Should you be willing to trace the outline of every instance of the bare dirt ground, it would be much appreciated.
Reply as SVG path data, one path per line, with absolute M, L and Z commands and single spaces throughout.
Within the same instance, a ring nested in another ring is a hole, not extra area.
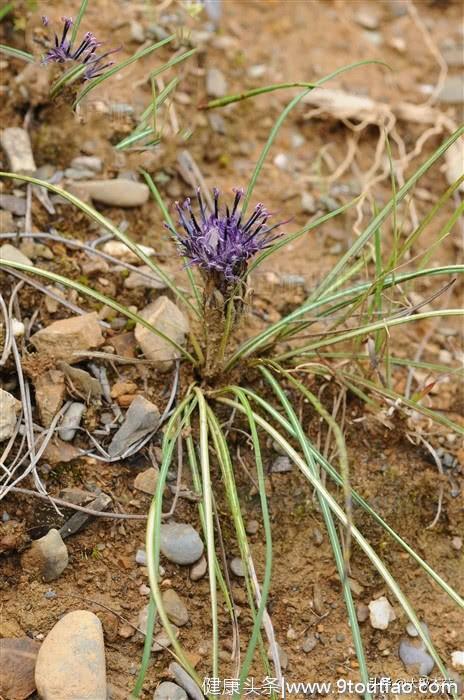
M 462 45 L 462 5 L 458 2 L 417 2 L 418 19 L 401 0 L 374 2 L 232 0 L 224 2 L 220 27 L 180 71 L 182 78 L 166 128 L 166 140 L 151 153 L 117 153 L 112 146 L 132 128 L 131 117 L 115 116 L 115 104 L 130 104 L 138 113 L 150 98 L 145 76 L 159 58 L 144 59 L 107 84 L 76 118 L 65 104 L 41 104 L 29 113 L 14 80 L 24 65 L 12 59 L 2 61 L 0 118 L 3 126 L 21 126 L 27 114 L 37 165 L 65 169 L 73 158 L 90 149 L 104 161 L 104 177 L 145 167 L 156 178 L 168 203 L 192 193 L 179 168 L 178 152 L 188 148 L 208 185 L 227 191 L 246 184 L 276 116 L 289 99 L 288 92 L 273 93 L 220 111 L 221 122 L 197 107 L 206 100 L 205 76 L 210 67 L 221 69 L 231 93 L 272 82 L 314 81 L 347 63 L 374 58 L 388 63 L 392 71 L 372 64 L 337 77 L 329 86 L 372 98 L 391 107 L 402 102 L 418 105 L 426 102 L 439 83 L 463 69 L 450 59 L 441 69 L 434 49 L 448 57 Z M 148 598 L 139 591 L 148 582 L 146 568 L 135 563 L 135 553 L 144 543 L 144 523 L 95 519 L 67 542 L 71 562 L 59 578 L 49 584 L 33 578 L 21 568 L 20 555 L 27 542 L 64 522 L 45 501 L 9 494 L 1 507 L 21 530 L 17 549 L 1 557 L 0 636 L 28 635 L 41 640 L 64 612 L 80 608 L 92 610 L 103 620 L 111 698 L 125 698 L 132 689 L 142 653 L 143 637 L 137 632 L 127 638 L 125 620 L 135 625 Z M 317 503 L 302 478 L 294 472 L 273 475 L 269 485 L 275 559 L 270 608 L 277 638 L 290 657 L 286 675 L 295 680 L 357 678 L 357 666 L 337 573 Z M 452 545 L 464 532 L 462 489 L 463 450 L 456 436 L 435 428 L 429 439 L 459 460 L 451 479 L 440 475 L 425 450 L 408 440 L 405 422 L 395 419 L 385 426 L 354 397 L 348 397 L 345 424 L 353 485 L 435 570 L 458 591 L 463 591 L 463 550 Z M 380 130 L 374 123 L 357 132 L 329 114 L 308 115 L 312 107 L 300 104 L 283 126 L 255 190 L 254 201 L 264 201 L 293 232 L 313 215 L 302 211 L 301 196 L 309 193 L 319 211 L 357 195 L 366 183 L 363 178 L 375 162 Z M 278 317 L 300 302 L 354 239 L 357 214 L 353 210 L 285 249 L 254 281 L 256 306 L 262 317 L 248 318 L 251 328 Z M 361 510 L 354 511 L 355 522 L 384 559 L 427 625 L 439 652 L 448 661 L 453 650 L 464 648 L 464 620 L 457 608 Z M 134 489 L 134 477 L 151 463 L 145 450 L 123 463 L 105 464 L 89 457 L 42 467 L 49 491 L 56 495 L 65 487 L 98 488 L 112 496 L 115 509 L 146 514 L 151 498 Z M 83 25 L 129 55 L 139 47 L 131 38 L 130 21 L 136 19 L 146 28 L 155 22 L 170 28 L 178 6 L 164 1 L 161 13 L 150 3 L 91 1 Z M 201 676 L 208 673 L 210 629 L 208 579 L 192 582 L 186 569 L 163 560 L 166 583 L 185 597 L 191 618 L 179 636 Z M 407 620 L 397 605 L 397 619 L 384 631 L 372 629 L 368 620 L 361 625 L 371 674 L 398 678 L 409 677 L 397 655 Z M 99 207 L 115 224 L 127 220 L 129 233 L 138 241 L 151 246 L 172 271 L 179 267 L 154 203 L 131 209 Z M 92 240 L 99 234 L 82 214 L 63 204 L 51 215 L 34 199 L 32 211 L 33 230 L 46 231 L 53 227 L 65 237 Z M 109 381 L 134 381 L 138 392 L 164 407 L 172 379 L 137 365 L 108 367 Z M 387 589 L 356 546 L 351 561 L 357 604 L 367 604 Z M 127 291 L 122 274 L 94 274 L 88 279 L 98 290 L 141 308 L 158 293 L 144 289 Z M 446 351 L 455 367 L 462 339 L 458 321 L 445 321 L 427 346 L 422 359 L 435 362 Z M 419 219 L 447 187 L 441 162 L 422 179 L 415 200 Z M 463 389 L 449 380 L 430 397 L 433 404 L 462 425 Z M 70 314 L 64 307 L 49 311 L 42 295 L 25 285 L 17 297 L 24 317 L 37 308 L 42 325 Z M 54 258 L 44 263 L 50 269 L 82 277 L 83 255 L 58 244 L 49 244 Z M 400 356 L 412 357 L 430 326 L 426 322 L 394 335 Z M 158 682 L 168 677 L 169 651 L 153 655 L 142 698 L 151 698 Z M 258 519 L 259 499 L 237 462 L 237 474 L 246 520 Z M 395 131 L 409 153 L 429 126 L 398 119 Z M 434 253 L 433 264 L 454 263 L 463 253 L 458 234 L 452 233 Z M 420 152 L 405 167 L 406 176 L 438 146 L 448 132 L 445 127 L 426 140 Z M 462 118 L 462 100 L 448 103 L 440 99 L 430 105 L 457 124 Z M 195 505 L 180 498 L 175 519 L 198 525 Z M 371 187 L 377 206 L 387 201 L 391 192 L 388 173 Z M 431 243 L 452 209 L 445 207 L 422 238 L 421 247 Z M 24 32 L 4 21 L 2 41 L 24 47 Z M 79 4 L 73 0 L 64 9 L 57 3 L 46 3 L 49 16 L 74 15 Z M 356 139 L 354 158 L 341 177 L 330 183 L 330 177 L 349 155 L 350 139 Z M 316 440 L 320 427 L 317 417 L 305 408 L 304 425 Z M 263 558 L 263 534 L 261 529 L 251 537 L 259 568 Z M 185 142 L 169 133 L 173 118 L 191 135 Z M 308 654 L 302 651 L 303 640 L 317 632 L 317 644 Z M 39 23 L 40 11 L 28 14 L 26 37 Z M 451 292 L 450 305 L 458 306 L 463 293 L 458 281 Z M 228 556 L 239 554 L 230 532 L 224 532 Z M 427 530 L 436 513 L 441 485 L 444 493 L 439 521 Z M 221 637 L 231 638 L 227 615 L 221 615 Z M 1 272 L 1 290 L 7 296 L 13 279 Z M 188 21 L 194 32 L 205 31 L 205 18 Z M 425 297 L 440 287 L 434 283 L 414 289 Z M 8 365 L 2 370 L 2 386 L 14 383 Z M 244 610 L 239 624 L 249 633 L 250 616 Z M 233 583 L 237 602 L 244 598 L 240 582 Z M 373 202 L 366 200 L 362 221 L 366 224 Z M 241 445 L 246 464 L 252 469 L 252 455 Z M 86 428 L 96 420 L 94 409 L 86 414 Z M 79 304 L 90 310 L 98 307 L 80 297 Z M 265 455 L 269 464 L 276 456 L 270 445 Z M 11 183 L 0 185 L 5 194 L 15 187 Z M 323 605 L 314 610 L 315 595 Z M 240 434 L 231 437 L 239 446 Z

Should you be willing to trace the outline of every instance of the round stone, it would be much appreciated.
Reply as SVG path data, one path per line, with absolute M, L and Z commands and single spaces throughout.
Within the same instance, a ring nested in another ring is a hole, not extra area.
M 203 543 L 195 529 L 190 524 L 176 523 L 169 523 L 161 525 L 160 541 L 161 539 L 161 551 L 166 558 L 175 563 L 182 565 L 189 565 L 194 563 L 202 556 L 204 548 Z

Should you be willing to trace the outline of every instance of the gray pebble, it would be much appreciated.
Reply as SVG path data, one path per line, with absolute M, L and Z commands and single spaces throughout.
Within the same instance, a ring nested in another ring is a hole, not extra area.
M 453 75 L 447 77 L 439 94 L 438 99 L 441 103 L 450 104 L 460 104 L 464 103 L 464 78 L 460 75 Z
M 284 473 L 288 472 L 292 470 L 292 464 L 288 456 L 279 456 L 273 463 L 271 467 L 271 472 L 276 473 Z
M 302 649 L 305 653 L 309 653 L 310 652 L 315 648 L 317 644 L 317 640 L 314 635 L 309 635 L 304 641 L 302 645 Z
M 131 38 L 134 42 L 142 44 L 145 40 L 145 32 L 143 27 L 141 23 L 133 19 L 130 24 L 130 28 Z
M 156 690 L 153 697 L 153 700 L 187 700 L 187 695 L 184 689 L 177 685 L 171 682 L 167 681 L 161 683 Z
M 192 700 L 204 700 L 204 696 L 202 692 L 195 682 L 187 672 L 176 662 L 172 662 L 169 667 L 170 671 L 179 685 L 184 689 Z
M 2 130 L 0 134 L 0 142 L 8 158 L 9 164 L 9 168 L 12 172 L 24 175 L 33 175 L 36 170 L 29 134 L 25 129 L 17 127 L 10 127 Z
M 259 529 L 259 522 L 256 520 L 251 520 L 246 523 L 246 530 L 247 534 L 253 535 L 257 533 Z
M 24 198 L 6 194 L 0 194 L 0 208 L 9 212 L 17 216 L 24 216 L 26 212 L 26 199 Z
M 79 428 L 85 409 L 85 404 L 77 402 L 72 402 L 64 415 L 58 431 L 59 437 L 66 442 L 73 440 L 77 430 Z
M 58 578 L 68 564 L 68 553 L 67 548 L 59 532 L 55 529 L 51 529 L 45 536 L 33 542 L 29 550 L 24 553 L 22 557 L 21 562 L 23 569 L 37 573 L 47 582 Z
M 85 170 L 89 170 L 94 172 L 94 173 L 102 171 L 102 161 L 100 157 L 94 156 L 79 156 L 74 158 L 71 162 L 71 167 L 75 169 Z
M 245 567 L 241 558 L 237 557 L 236 557 L 231 560 L 230 564 L 230 568 L 232 572 L 235 576 L 243 578 L 244 576 L 245 578 Z
M 206 78 L 206 89 L 207 93 L 210 97 L 219 98 L 225 96 L 227 93 L 227 83 L 224 75 L 219 69 L 215 68 L 211 68 L 207 71 Z
M 202 556 L 204 549 L 203 543 L 199 535 L 191 525 L 180 523 L 168 523 L 161 525 L 160 541 L 161 539 L 161 551 L 166 558 L 175 563 L 183 565 L 187 565 L 195 563 Z
M 145 550 L 143 549 L 138 549 L 136 553 L 135 559 L 136 563 L 142 566 L 146 566 L 147 564 L 147 555 Z
M 204 577 L 207 571 L 207 559 L 203 556 L 190 568 L 190 579 L 193 581 L 197 581 Z

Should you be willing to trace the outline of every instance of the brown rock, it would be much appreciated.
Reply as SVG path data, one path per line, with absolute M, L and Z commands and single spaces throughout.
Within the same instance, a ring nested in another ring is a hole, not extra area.
M 34 677 L 34 670 L 38 653 L 40 648 L 40 643 L 32 640 L 28 637 L 24 637 L 19 639 L 0 639 L 0 697 L 10 700 L 23 700 L 33 693 L 36 687 Z
M 141 311 L 140 315 L 154 327 L 181 346 L 189 329 L 189 323 L 187 318 L 173 302 L 167 296 L 162 296 Z M 163 338 L 138 323 L 135 328 L 135 337 L 146 358 L 154 361 L 160 369 L 169 369 L 171 362 L 180 356 L 179 351 Z
M 56 623 L 43 642 L 38 655 L 35 671 L 36 686 L 42 700 L 106 700 L 107 695 L 104 642 L 101 622 L 96 615 L 89 611 L 79 610 L 66 614 Z
M 128 408 L 137 396 L 137 394 L 126 394 L 119 396 L 117 400 L 118 405 L 123 408 Z
M 152 467 L 142 472 L 137 475 L 134 481 L 134 488 L 150 495 L 153 495 L 155 491 L 157 482 L 159 475 L 159 470 Z
M 0 211 L 0 233 L 11 233 L 16 231 L 16 225 L 13 218 L 11 212 L 5 211 Z
M 7 638 L 19 638 L 25 636 L 25 632 L 24 631 L 15 619 L 11 618 L 7 620 L 0 618 L 0 639 Z
M 53 465 L 63 463 L 68 463 L 82 454 L 79 449 L 71 444 L 59 439 L 58 437 L 53 437 L 48 444 L 43 454 L 43 458 Z
M 60 359 L 70 358 L 74 351 L 85 351 L 102 345 L 104 341 L 96 312 L 86 314 L 56 321 L 33 335 L 30 340 L 37 350 Z
M 102 624 L 104 633 L 104 637 L 107 642 L 113 642 L 117 639 L 118 633 L 119 622 L 118 618 L 115 614 L 108 611 L 102 611 L 97 613 L 97 615 L 100 620 Z
M 177 626 L 182 626 L 188 623 L 189 617 L 188 611 L 186 605 L 177 593 L 173 589 L 169 589 L 163 592 L 162 597 L 166 613 L 170 621 L 174 623 Z
M 51 369 L 41 374 L 40 374 L 33 379 L 35 391 L 35 396 L 41 421 L 44 427 L 49 427 L 54 417 L 63 405 L 66 391 L 64 374 L 59 370 Z
M 117 355 L 124 357 L 131 358 L 135 357 L 135 337 L 133 332 L 127 332 L 120 334 L 116 335 L 109 339 L 109 342 L 113 347 Z
M 113 386 L 111 390 L 111 397 L 115 399 L 125 394 L 133 394 L 137 389 L 137 385 L 132 382 L 116 382 Z

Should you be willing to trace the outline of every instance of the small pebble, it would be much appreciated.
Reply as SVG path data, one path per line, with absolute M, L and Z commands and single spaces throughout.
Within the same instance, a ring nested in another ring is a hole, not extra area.
M 2 130 L 0 134 L 0 143 L 6 154 L 9 162 L 9 168 L 12 172 L 24 175 L 34 175 L 36 170 L 36 166 L 33 155 L 29 134 L 25 129 L 17 127 L 10 127 Z
M 68 564 L 68 553 L 67 548 L 58 530 L 52 528 L 46 535 L 39 539 L 34 541 L 29 549 L 22 555 L 21 562 L 23 569 L 29 572 L 38 574 L 42 577 L 44 581 L 51 581 L 59 577 Z
M 278 642 L 276 642 L 278 656 L 279 658 L 281 668 L 285 671 L 287 669 L 288 665 L 288 654 Z M 272 661 L 272 656 L 271 649 L 269 649 L 268 652 L 268 659 Z
M 135 560 L 137 564 L 143 566 L 147 566 L 147 555 L 145 550 L 143 549 L 138 549 L 135 556 Z
M 156 690 L 153 697 L 153 700 L 187 700 L 187 695 L 184 689 L 177 685 L 171 682 L 167 681 L 161 683 Z
M 236 557 L 231 560 L 230 564 L 230 568 L 232 572 L 235 576 L 243 578 L 244 576 L 245 578 L 245 568 L 243 562 L 240 557 Z
M 383 630 L 387 629 L 389 623 L 396 618 L 395 612 L 386 597 L 383 596 L 370 602 L 368 607 L 370 612 L 370 622 L 373 628 Z
M 408 673 L 424 676 L 429 675 L 433 669 L 435 664 L 433 658 L 429 655 L 423 642 L 421 639 L 413 639 L 405 638 L 401 640 L 399 647 L 399 656 L 405 667 Z
M 100 157 L 94 156 L 79 156 L 74 158 L 71 162 L 71 167 L 75 169 L 88 170 L 92 171 L 96 173 L 102 171 L 102 161 Z
M 284 473 L 288 472 L 292 470 L 292 463 L 288 456 L 278 456 L 271 466 L 271 472 L 276 473 Z
M 357 618 L 359 622 L 364 622 L 368 619 L 369 615 L 369 608 L 363 603 L 359 603 L 356 608 L 356 612 Z
M 162 597 L 167 616 L 171 622 L 180 627 L 188 623 L 189 615 L 186 605 L 177 593 L 173 589 L 169 589 L 163 592 Z
M 172 662 L 169 667 L 171 673 L 177 682 L 187 693 L 191 700 L 204 700 L 204 696 L 201 690 L 187 672 L 176 662 Z
M 166 558 L 175 563 L 183 565 L 195 564 L 202 555 L 204 548 L 203 543 L 195 529 L 191 525 L 180 523 L 169 523 L 161 525 L 160 535 L 161 543 L 161 551 Z
M 451 655 L 452 663 L 453 668 L 460 670 L 464 669 L 464 651 L 460 650 L 455 650 L 457 651 L 453 651 Z
M 209 96 L 215 98 L 219 98 L 225 96 L 227 93 L 227 84 L 226 79 L 223 73 L 218 69 L 213 67 L 213 68 L 208 69 L 206 76 L 206 91 Z
M 63 440 L 69 442 L 73 439 L 79 427 L 86 408 L 84 403 L 77 402 L 72 402 L 63 417 L 58 432 L 59 437 Z
M 259 522 L 255 520 L 251 520 L 246 523 L 246 530 L 247 534 L 252 535 L 256 534 L 258 532 L 259 528 Z
M 317 640 L 315 636 L 314 635 L 310 635 L 305 638 L 305 639 L 302 645 L 302 649 L 304 653 L 309 653 L 315 648 L 317 644 Z
M 406 627 L 406 631 L 409 636 L 413 637 L 417 637 L 418 635 L 418 631 L 415 626 L 412 622 L 409 622 Z
M 190 568 L 190 579 L 193 581 L 197 581 L 204 577 L 207 571 L 207 559 L 203 556 Z
M 276 166 L 277 167 L 282 170 L 288 170 L 289 166 L 289 159 L 287 155 L 283 153 L 280 153 L 275 156 L 273 161 Z
M 457 536 L 454 536 L 452 540 L 452 545 L 455 550 L 459 551 L 462 549 L 463 545 L 463 540 L 461 537 Z

